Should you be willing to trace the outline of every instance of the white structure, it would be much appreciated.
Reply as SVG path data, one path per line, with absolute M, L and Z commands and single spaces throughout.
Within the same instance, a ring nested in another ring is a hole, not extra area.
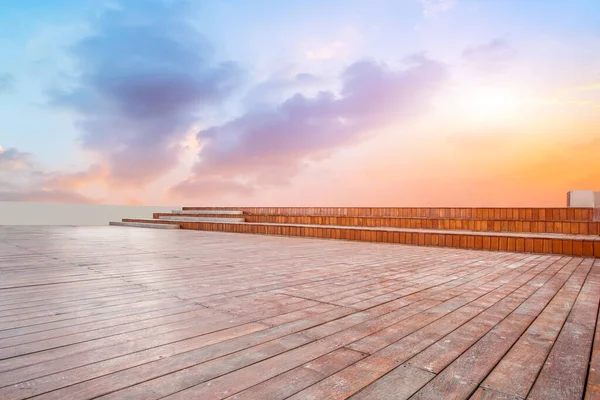
M 567 207 L 582 207 L 587 208 L 600 207 L 600 192 L 595 192 L 592 190 L 572 190 L 567 193 Z
M 152 218 L 152 214 L 157 212 L 170 213 L 174 207 L 135 206 L 89 204 L 64 204 L 29 202 L 0 202 L 0 225 L 74 225 L 78 226 L 109 225 L 109 221 L 119 221 L 123 218 L 142 218 L 147 219 Z

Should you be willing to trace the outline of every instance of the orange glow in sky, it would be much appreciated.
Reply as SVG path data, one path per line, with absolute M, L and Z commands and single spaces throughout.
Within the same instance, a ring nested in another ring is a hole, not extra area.
M 34 6 L 28 2 L 14 2 L 0 10 L 0 186 L 0 200 L 191 206 L 564 206 L 567 191 L 575 189 L 600 190 L 600 41 L 597 16 L 600 10 L 597 0 L 549 1 L 381 0 L 375 8 L 361 1 L 303 2 L 185 2 L 154 0 L 142 3 L 58 0 Z

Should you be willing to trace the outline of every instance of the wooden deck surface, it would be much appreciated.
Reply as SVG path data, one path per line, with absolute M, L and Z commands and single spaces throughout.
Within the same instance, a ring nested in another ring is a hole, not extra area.
M 0 227 L 0 399 L 270 399 L 596 399 L 600 398 L 600 332 L 596 329 L 600 297 L 600 259 L 484 251 L 195 231 L 141 229 L 118 227 Z

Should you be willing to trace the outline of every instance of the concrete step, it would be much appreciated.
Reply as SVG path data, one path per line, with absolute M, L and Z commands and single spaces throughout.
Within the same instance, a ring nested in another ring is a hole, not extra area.
M 244 221 L 239 221 L 223 222 L 227 219 L 224 218 L 206 219 L 203 221 L 192 220 L 170 219 L 162 219 L 164 218 L 156 219 L 130 218 L 126 218 L 122 221 L 127 222 L 153 223 L 156 224 L 176 224 L 180 226 L 183 224 L 203 224 L 207 223 L 212 224 L 224 223 L 237 225 L 238 224 L 244 224 Z
M 185 210 L 173 210 L 172 213 L 175 214 L 196 214 L 203 215 L 201 214 L 216 215 L 243 215 L 243 212 L 238 210 L 187 210 L 183 209 Z
M 143 228 L 166 229 L 180 229 L 180 224 L 156 223 L 140 221 L 133 222 L 119 221 L 115 221 L 113 222 L 109 222 L 109 225 L 114 226 L 119 226 L 132 227 Z
M 156 219 L 163 216 L 169 217 L 173 216 L 180 217 L 192 217 L 213 218 L 242 218 L 246 216 L 243 214 L 203 214 L 182 212 L 178 213 L 166 213 L 154 213 L 152 218 Z
M 179 226 L 183 229 L 240 233 L 349 240 L 416 245 L 425 246 L 450 247 L 464 249 L 529 253 L 556 254 L 573 256 L 600 257 L 600 236 L 547 233 L 489 232 L 477 232 L 461 230 L 419 229 L 406 229 L 400 228 L 289 224 L 257 223 L 188 222 L 182 221 Z M 134 222 L 139 220 L 127 220 Z
M 215 218 L 209 217 L 197 217 L 170 215 L 172 216 L 162 215 L 157 219 L 168 221 L 175 221 L 198 222 L 217 222 L 238 223 L 245 222 L 245 218 L 235 218 L 219 217 Z

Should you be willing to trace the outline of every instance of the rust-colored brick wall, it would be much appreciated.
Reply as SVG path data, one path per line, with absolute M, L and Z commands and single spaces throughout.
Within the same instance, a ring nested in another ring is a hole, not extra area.
M 434 246 L 493 251 L 520 251 L 544 254 L 550 253 L 577 256 L 600 257 L 600 239 L 593 236 L 586 238 L 581 237 L 573 238 L 545 238 L 522 236 L 498 236 L 493 233 L 486 233 L 471 234 L 461 233 L 443 234 L 436 232 L 407 232 L 379 230 L 372 228 L 366 229 L 343 227 L 338 228 L 321 226 L 304 227 L 300 226 L 240 224 L 193 222 L 179 222 L 180 228 L 185 229 L 239 233 L 277 235 L 366 241 L 373 242 L 409 244 L 421 246 Z M 137 222 L 142 220 L 125 219 L 126 222 Z M 161 221 L 157 223 L 169 223 Z
M 518 232 L 541 233 L 552 233 L 594 235 L 600 234 L 600 223 L 589 221 L 574 222 L 564 221 L 526 221 L 504 220 L 488 220 L 424 218 L 384 217 L 354 217 L 332 216 L 306 216 L 284 215 L 245 215 L 246 222 L 288 224 L 325 225 L 346 226 L 383 227 L 411 229 L 466 230 L 480 232 Z
M 324 216 L 364 216 L 397 217 L 438 218 L 465 219 L 506 220 L 535 221 L 539 220 L 552 221 L 593 221 L 595 216 L 593 208 L 391 208 L 385 207 L 375 208 L 353 207 L 184 207 L 183 210 L 240 210 L 250 215 L 282 215 L 299 216 L 303 215 Z M 598 219 L 600 222 L 600 214 L 597 214 Z
M 244 212 L 245 223 L 176 221 L 182 229 L 336 239 L 429 246 L 451 247 L 465 249 L 571 255 L 575 256 L 600 257 L 600 209 L 586 208 L 401 208 L 317 207 L 244 207 L 240 208 L 210 207 L 187 207 L 179 216 L 188 216 L 217 218 L 241 217 L 235 214 L 202 214 L 185 213 L 185 210 L 227 210 Z M 172 221 L 157 219 L 162 216 L 174 216 L 167 213 L 155 213 L 153 223 L 173 225 Z M 148 222 L 148 220 L 124 219 L 125 222 Z

